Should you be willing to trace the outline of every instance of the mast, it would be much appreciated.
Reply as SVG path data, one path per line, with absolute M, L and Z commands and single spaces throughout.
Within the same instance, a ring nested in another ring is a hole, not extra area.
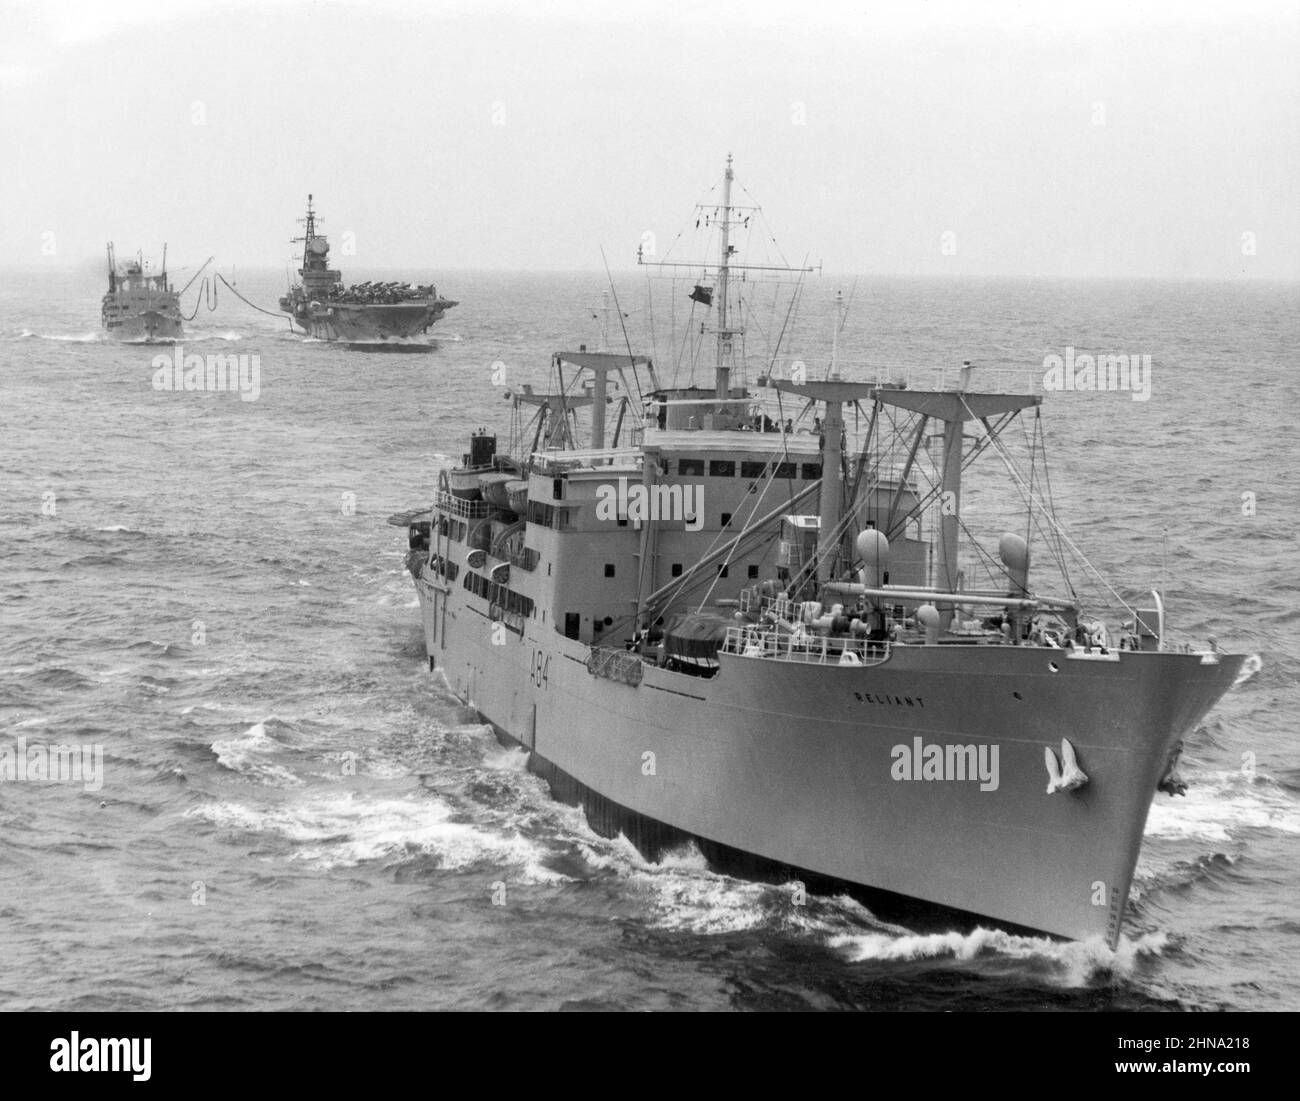
M 841 460 L 844 432 L 843 403 L 829 398 L 825 404 L 826 417 L 823 426 L 824 441 L 822 451 L 822 485 L 820 495 L 818 549 L 816 579 L 820 584 L 830 580 L 838 563 L 838 551 L 844 535 L 837 532 L 843 516 L 843 474 Z M 837 291 L 836 296 L 831 362 L 828 372 L 828 382 L 839 382 L 838 355 L 838 336 L 843 323 L 843 294 Z
M 843 438 L 843 407 L 840 401 L 828 399 L 825 404 L 824 441 L 822 452 L 822 480 L 820 496 L 818 550 L 816 578 L 820 584 L 830 580 L 838 557 L 836 553 L 841 537 L 837 531 L 842 515 L 841 447 Z
M 315 237 L 315 220 L 313 208 L 313 195 L 309 192 L 307 205 L 306 218 L 298 220 L 305 225 L 304 237 L 290 239 L 290 243 L 303 243 L 303 247 L 300 271 L 300 275 L 305 277 L 308 266 L 308 256 L 310 243 Z
M 721 399 L 730 397 L 730 360 L 732 349 L 731 334 L 728 328 L 728 295 L 730 244 L 731 188 L 733 178 L 732 155 L 728 153 L 724 178 L 721 241 L 721 253 L 718 277 L 719 296 L 717 365 L 716 372 L 717 387 L 716 396 Z
M 658 525 L 652 516 L 642 523 L 638 558 L 637 589 L 635 626 L 638 633 L 647 631 L 651 624 L 650 620 L 647 594 L 656 589 L 655 567 L 658 550 Z M 648 499 L 652 499 L 659 467 L 660 452 L 658 448 L 644 448 L 643 453 L 642 482 Z
M 831 380 L 798 383 L 769 377 L 766 386 L 779 391 L 797 395 L 808 401 L 825 404 L 825 419 L 823 423 L 824 441 L 822 448 L 822 476 L 818 487 L 820 528 L 818 537 L 816 579 L 820 582 L 831 580 L 844 535 L 835 533 L 844 518 L 843 495 L 844 485 L 843 472 L 844 406 L 864 401 L 876 402 L 879 391 L 876 384 Z
M 304 245 L 302 263 L 303 274 L 305 277 L 308 261 L 308 249 L 311 241 L 315 235 L 314 212 L 312 206 L 313 195 L 309 192 L 305 225 Z
M 714 287 L 696 286 L 696 292 L 689 296 L 693 301 L 717 309 L 716 328 L 715 397 L 724 401 L 731 398 L 732 371 L 735 358 L 734 341 L 736 336 L 744 331 L 743 318 L 732 328 L 729 294 L 730 277 L 733 271 L 799 273 L 820 270 L 811 266 L 793 267 L 785 263 L 772 265 L 764 264 L 732 263 L 731 258 L 737 250 L 731 243 L 731 228 L 737 211 L 749 212 L 736 223 L 747 227 L 749 218 L 762 209 L 756 206 L 734 206 L 732 202 L 732 185 L 734 180 L 733 157 L 727 154 L 721 205 L 697 204 L 697 229 L 701 223 L 711 226 L 721 223 L 720 251 Z M 689 269 L 700 274 L 702 265 L 699 259 L 690 262 L 648 259 L 643 247 L 637 249 L 637 264 L 662 269 Z M 704 263 L 703 277 L 709 277 L 709 265 Z
M 844 322 L 844 305 L 842 292 L 837 290 L 835 301 L 836 312 L 832 346 L 831 361 L 827 376 L 829 380 L 835 380 L 839 378 L 838 361 L 838 344 L 839 334 Z
M 1041 396 L 1024 393 L 973 393 L 964 388 L 968 375 L 963 378 L 963 388 L 957 391 L 925 391 L 889 388 L 877 391 L 880 403 L 921 415 L 917 441 L 927 422 L 942 424 L 943 450 L 940 468 L 940 533 L 934 583 L 939 593 L 956 593 L 958 578 L 958 546 L 964 423 L 969 420 L 987 421 L 991 417 L 1016 412 L 1040 404 Z M 940 628 L 946 630 L 953 619 L 954 602 L 934 600 L 940 615 Z M 914 456 L 909 454 L 909 465 L 904 471 L 904 481 Z M 891 528 L 898 525 L 890 519 Z
M 599 352 L 609 352 L 609 328 L 608 321 L 611 310 L 609 292 L 603 290 L 601 306 L 594 308 L 593 317 L 599 322 L 600 341 Z
M 963 433 L 964 425 L 962 419 L 952 419 L 944 422 L 941 478 L 939 554 L 935 582 L 940 591 L 955 592 L 958 580 L 958 547 Z M 950 604 L 939 604 L 940 628 L 947 631 L 953 617 L 954 607 Z

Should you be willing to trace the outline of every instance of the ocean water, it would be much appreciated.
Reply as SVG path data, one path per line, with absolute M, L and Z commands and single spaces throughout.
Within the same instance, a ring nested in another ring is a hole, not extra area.
M 101 748 L 102 783 L 0 782 L 0 1009 L 187 1009 L 1300 1009 L 1300 774 L 1294 750 L 1300 704 L 1300 577 L 1297 573 L 1300 290 L 1280 283 L 813 281 L 788 335 L 810 365 L 825 363 L 835 289 L 853 293 L 840 345 L 848 378 L 883 365 L 1004 367 L 1039 373 L 1049 353 L 1151 354 L 1151 400 L 1120 393 L 1052 393 L 1044 404 L 1056 502 L 1077 541 L 1128 597 L 1161 583 L 1181 637 L 1252 656 L 1243 677 L 1186 744 L 1186 798 L 1158 797 L 1149 818 L 1125 940 L 1115 953 L 1099 945 L 887 921 L 845 895 L 792 905 L 789 887 L 716 875 L 690 846 L 649 865 L 625 841 L 600 839 L 426 669 L 415 593 L 402 565 L 406 534 L 385 517 L 429 500 L 439 470 L 480 425 L 504 433 L 510 412 L 500 384 L 545 383 L 550 352 L 600 340 L 593 314 L 606 285 L 600 274 L 415 273 L 458 300 L 426 354 L 378 355 L 306 341 L 226 294 L 190 323 L 184 351 L 257 355 L 260 393 L 171 393 L 151 387 L 156 350 L 98 339 L 99 272 L 11 271 L 0 284 L 0 746 Z M 661 322 L 652 339 L 638 279 L 616 280 L 633 344 L 676 368 Z M 250 300 L 273 309 L 284 277 L 246 272 L 237 285 Z M 994 519 L 1000 497 L 970 482 L 970 522 Z

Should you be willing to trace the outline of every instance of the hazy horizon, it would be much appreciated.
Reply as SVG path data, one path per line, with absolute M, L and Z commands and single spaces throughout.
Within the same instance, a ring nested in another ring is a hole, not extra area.
M 13 267 L 103 266 L 104 243 L 157 258 L 166 240 L 170 267 L 196 265 L 212 253 L 220 270 L 283 270 L 310 191 L 341 271 L 593 272 L 634 270 L 637 245 L 648 232 L 665 247 L 720 178 L 727 153 L 735 155 L 739 201 L 757 201 L 783 249 L 834 276 L 1240 280 L 1300 279 L 1300 9 L 1289 3 L 1127 5 L 1110 1 L 1027 10 L 1010 3 L 883 5 L 861 14 L 836 3 L 792 9 L 766 0 L 711 5 L 555 2 L 543 14 L 516 2 L 454 3 L 179 0 L 164 7 L 133 0 L 102 8 L 86 0 L 19 2 L 0 10 L 0 119 L 11 155 L 0 183 L 0 256 Z
M 827 269 L 808 277 L 807 283 L 818 279 L 842 281 L 847 279 L 915 281 L 1066 282 L 1180 282 L 1241 284 L 1243 277 L 1230 275 L 1132 274 L 1079 274 L 899 272 L 832 270 Z M 343 285 L 360 281 L 352 276 L 376 273 L 398 276 L 409 274 L 410 278 L 459 274 L 548 277 L 553 276 L 595 277 L 601 285 L 607 284 L 607 272 L 601 267 L 548 268 L 504 267 L 369 265 L 342 269 Z M 78 271 L 90 272 L 96 280 L 106 271 L 106 258 L 83 258 L 78 262 L 58 261 L 21 264 L 0 264 L 0 271 L 30 273 L 53 267 L 65 275 Z M 283 265 L 237 264 L 236 275 L 283 276 L 285 272 Z M 192 272 L 203 262 L 187 256 L 177 257 L 169 250 L 167 264 L 169 273 Z M 1249 282 L 1262 285 L 1299 283 L 1300 274 L 1275 276 L 1250 276 Z M 618 279 L 642 278 L 636 267 L 613 268 L 610 272 Z M 231 265 L 221 265 L 214 261 L 206 271 L 218 270 L 229 278 Z M 119 265 L 126 253 L 119 249 Z M 151 260 L 151 254 L 146 251 L 145 260 Z M 291 272 L 293 279 L 297 282 L 297 272 Z

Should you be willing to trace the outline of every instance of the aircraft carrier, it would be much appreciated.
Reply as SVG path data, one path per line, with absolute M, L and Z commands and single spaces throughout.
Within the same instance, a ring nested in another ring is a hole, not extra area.
M 417 339 L 458 302 L 440 297 L 435 286 L 393 282 L 369 282 L 343 287 L 341 272 L 330 268 L 328 237 L 317 232 L 317 217 L 309 194 L 303 236 L 292 240 L 303 245 L 299 281 L 280 299 L 279 307 L 308 335 L 318 340 L 399 349 L 406 347 L 425 348 L 429 346 Z

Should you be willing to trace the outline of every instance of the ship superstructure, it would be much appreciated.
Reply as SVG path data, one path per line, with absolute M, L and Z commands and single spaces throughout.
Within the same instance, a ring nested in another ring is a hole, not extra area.
M 730 158 L 720 206 L 720 260 L 690 297 L 713 312 L 715 386 L 665 386 L 650 356 L 581 350 L 552 357 L 553 394 L 527 395 L 537 412 L 532 434 L 513 432 L 511 454 L 497 456 L 495 438 L 479 433 L 454 485 L 445 474 L 429 511 L 405 517 L 430 666 L 504 738 L 523 746 L 558 798 L 581 803 L 598 832 L 623 832 L 647 854 L 689 837 L 712 859 L 740 855 L 791 870 L 919 899 L 1019 927 L 1117 944 L 1148 809 L 1158 786 L 1169 788 L 1181 741 L 1234 682 L 1242 657 L 1174 648 L 1156 592 L 1112 631 L 1087 611 L 1067 579 L 1061 592 L 1041 592 L 1029 582 L 1032 538 L 1056 555 L 1075 549 L 1034 479 L 1018 474 L 1003 431 L 1040 414 L 1041 394 L 985 384 L 973 369 L 846 381 L 833 363 L 822 380 L 772 366 L 751 389 L 737 383 L 737 309 L 726 305 L 742 265 L 731 242 Z M 1003 460 L 1027 512 L 1025 535 L 1004 531 L 993 549 L 974 543 L 991 581 L 973 585 L 959 558 L 965 468 L 987 454 Z
M 303 236 L 292 240 L 303 245 L 299 281 L 280 300 L 280 307 L 308 335 L 316 339 L 369 346 L 424 347 L 428 345 L 411 343 L 412 339 L 427 332 L 457 302 L 440 297 L 435 286 L 397 282 L 368 282 L 344 287 L 341 272 L 330 267 L 328 238 L 317 231 L 318 219 L 309 194 Z

